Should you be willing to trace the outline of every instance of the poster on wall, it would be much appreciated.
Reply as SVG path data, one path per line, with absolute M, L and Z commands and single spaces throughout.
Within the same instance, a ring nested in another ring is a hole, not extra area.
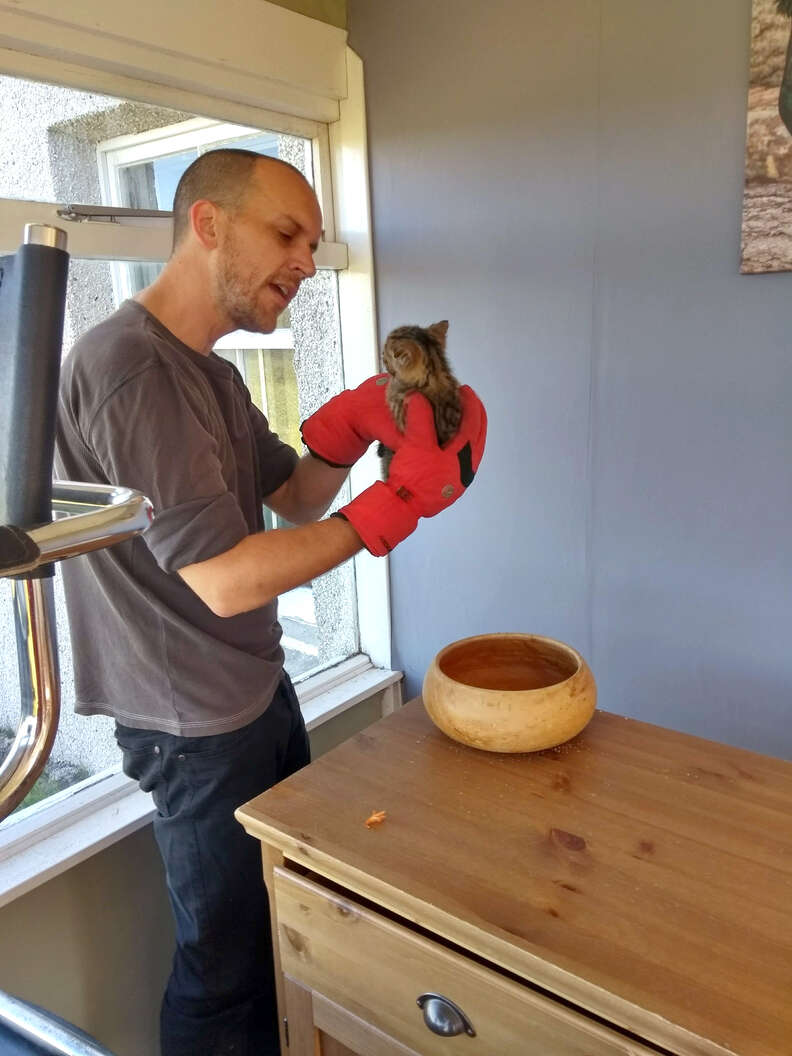
M 747 274 L 792 271 L 792 49 L 789 44 L 792 31 L 792 0 L 753 0 L 751 57 L 747 123 L 747 136 L 743 209 L 741 271 Z

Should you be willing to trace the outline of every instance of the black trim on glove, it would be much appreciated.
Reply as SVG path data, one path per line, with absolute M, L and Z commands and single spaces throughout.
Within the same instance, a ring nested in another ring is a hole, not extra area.
M 320 455 L 306 444 L 303 436 L 303 443 L 311 456 L 332 468 L 337 469 L 351 469 L 354 463 L 348 464 L 341 464 L 333 462 L 326 458 Z M 301 438 L 302 436 L 302 425 L 301 427 Z
M 460 469 L 460 477 L 462 485 L 466 488 L 471 484 L 475 477 L 475 472 L 472 466 L 472 451 L 470 441 L 458 452 L 458 458 Z

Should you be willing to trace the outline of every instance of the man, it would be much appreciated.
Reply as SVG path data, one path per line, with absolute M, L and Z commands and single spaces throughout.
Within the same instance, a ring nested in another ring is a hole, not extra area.
M 386 407 L 381 377 L 332 399 L 302 426 L 309 452 L 301 458 L 271 432 L 234 368 L 211 351 L 220 336 L 237 329 L 269 333 L 305 278 L 315 274 L 313 256 L 321 236 L 321 215 L 313 189 L 293 166 L 246 151 L 224 149 L 204 154 L 185 171 L 174 197 L 174 253 L 154 283 L 79 340 L 63 367 L 58 429 L 58 471 L 69 479 L 122 483 L 148 495 L 157 515 L 143 536 L 64 565 L 64 574 L 74 652 L 78 712 L 113 715 L 126 772 L 152 793 L 158 811 L 153 828 L 163 859 L 176 926 L 177 948 L 160 1016 L 163 1056 L 265 1056 L 278 1051 L 268 912 L 256 845 L 232 817 L 235 808 L 309 762 L 308 741 L 296 697 L 283 667 L 276 597 L 350 558 L 363 547 L 383 555 L 414 529 L 420 516 L 432 516 L 454 501 L 469 482 L 483 452 L 486 421 L 481 404 L 468 388 L 459 438 L 441 452 L 426 401 L 411 402 L 404 436 L 398 433 Z M 332 518 L 320 521 L 351 467 L 375 439 L 396 450 L 387 484 L 379 481 Z M 263 532 L 262 502 L 297 528 Z

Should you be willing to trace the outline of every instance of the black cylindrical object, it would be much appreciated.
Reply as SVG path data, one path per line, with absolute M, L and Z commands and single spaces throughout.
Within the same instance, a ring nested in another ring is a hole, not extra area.
M 25 233 L 26 241 L 14 255 L 0 258 L 0 524 L 29 529 L 51 521 L 52 477 L 58 392 L 69 256 L 63 247 L 66 236 L 56 228 L 29 225 Z M 52 565 L 32 574 L 52 575 Z

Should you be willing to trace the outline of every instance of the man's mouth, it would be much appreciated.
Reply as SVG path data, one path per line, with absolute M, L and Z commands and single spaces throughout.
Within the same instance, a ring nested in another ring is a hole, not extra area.
M 296 291 L 294 288 L 282 283 L 271 283 L 270 288 L 274 290 L 276 294 L 282 303 L 282 307 L 286 307 L 294 295 Z

